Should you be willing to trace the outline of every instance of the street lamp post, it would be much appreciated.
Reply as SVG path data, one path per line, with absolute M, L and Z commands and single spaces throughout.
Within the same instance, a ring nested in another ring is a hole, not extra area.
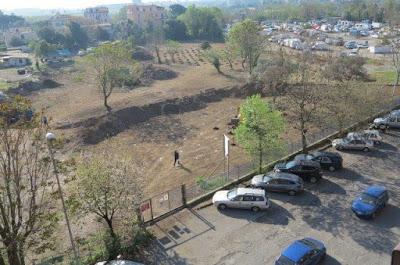
M 76 264 L 79 264 L 79 258 L 76 247 L 74 241 L 72 231 L 69 220 L 63 194 L 62 189 L 59 178 L 53 151 L 52 148 L 52 143 L 56 138 L 55 134 L 54 134 L 50 132 L 46 134 L 46 136 L 47 144 L 50 157 L 53 166 L 54 174 L 56 178 L 57 182 L 59 195 L 62 203 L 62 206 L 66 223 L 68 229 L 71 246 L 74 253 L 74 256 Z

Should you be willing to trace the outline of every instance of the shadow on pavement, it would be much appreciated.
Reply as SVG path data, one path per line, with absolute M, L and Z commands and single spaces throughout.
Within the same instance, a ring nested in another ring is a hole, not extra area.
M 341 263 L 333 257 L 329 255 L 328 254 L 325 258 L 325 259 L 323 263 L 325 265 L 340 265 L 343 263 Z
M 333 194 L 344 195 L 346 194 L 346 190 L 339 185 L 333 182 L 326 178 L 322 178 L 314 188 L 313 186 L 313 190 L 317 191 L 321 193 L 328 194 Z
M 143 261 L 141 261 L 145 264 L 152 265 L 184 265 L 188 264 L 185 258 L 183 258 L 176 254 L 176 252 L 170 250 L 167 254 L 167 252 L 159 243 L 155 241 L 146 250 L 143 254 Z
M 270 200 L 270 208 L 256 213 L 246 209 L 233 209 L 219 210 L 220 213 L 231 218 L 242 219 L 247 220 L 250 222 L 267 224 L 278 225 L 287 225 L 290 219 L 295 220 L 292 214 L 284 208 L 275 203 Z

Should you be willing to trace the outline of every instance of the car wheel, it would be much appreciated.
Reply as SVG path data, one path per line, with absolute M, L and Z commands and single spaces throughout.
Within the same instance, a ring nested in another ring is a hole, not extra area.
M 376 213 L 374 213 L 370 215 L 370 219 L 375 219 L 376 215 Z
M 379 129 L 384 130 L 386 130 L 387 129 L 386 125 L 379 125 Z
M 259 212 L 260 210 L 260 208 L 255 206 L 250 209 L 254 212 Z
M 331 172 L 335 171 L 337 169 L 333 166 L 329 166 L 328 170 Z
M 362 149 L 364 152 L 369 152 L 371 150 L 367 147 L 366 147 Z
M 228 207 L 224 204 L 219 204 L 218 207 L 219 210 L 224 210 Z
M 315 177 L 311 177 L 310 180 L 311 183 L 315 183 L 319 180 Z

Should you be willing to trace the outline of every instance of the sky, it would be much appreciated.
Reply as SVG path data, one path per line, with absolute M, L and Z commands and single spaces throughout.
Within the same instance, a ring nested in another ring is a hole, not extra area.
M 108 4 L 131 3 L 131 0 L 0 0 L 0 10 L 8 10 L 24 8 L 50 9 L 80 9 L 92 6 L 96 6 L 101 5 Z M 141 2 L 146 2 L 145 0 Z

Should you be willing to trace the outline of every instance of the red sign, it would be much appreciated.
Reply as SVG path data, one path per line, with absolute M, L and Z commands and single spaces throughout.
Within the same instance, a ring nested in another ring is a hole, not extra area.
M 145 202 L 147 203 L 143 203 L 140 207 L 140 210 L 142 213 L 149 209 L 150 209 L 150 203 L 149 202 Z

